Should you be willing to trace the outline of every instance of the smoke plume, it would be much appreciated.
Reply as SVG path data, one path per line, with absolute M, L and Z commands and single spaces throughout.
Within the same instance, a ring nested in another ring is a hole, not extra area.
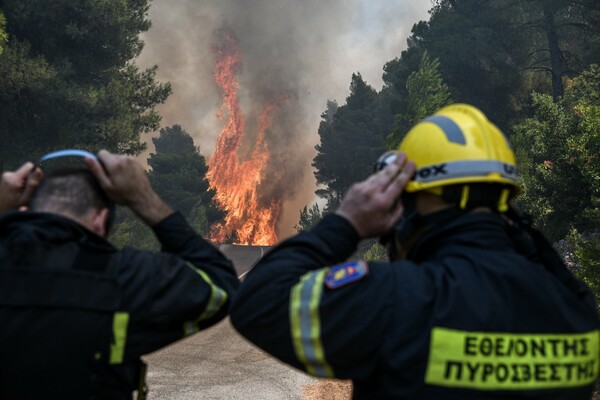
M 162 126 L 178 123 L 193 136 L 202 153 L 210 158 L 224 123 L 215 116 L 223 104 L 223 96 L 214 79 L 215 59 L 212 49 L 219 30 L 228 29 L 237 37 L 243 56 L 239 79 L 239 102 L 245 121 L 247 134 L 239 149 L 240 159 L 250 155 L 256 138 L 259 115 L 265 104 L 276 96 L 286 96 L 286 101 L 278 110 L 265 134 L 271 155 L 265 178 L 260 188 L 263 201 L 268 202 L 270 197 L 277 196 L 284 200 L 282 214 L 278 226 L 281 238 L 289 236 L 303 206 L 314 201 L 315 183 L 311 164 L 318 141 L 317 128 L 328 99 L 336 99 L 342 104 L 347 95 L 351 74 L 358 71 L 377 90 L 381 85 L 382 66 L 387 61 L 399 56 L 414 23 L 425 18 L 430 2 L 420 0 L 400 1 L 388 0 L 252 0 L 154 0 L 150 10 L 152 28 L 144 35 L 145 49 L 137 62 L 143 67 L 159 64 L 158 80 L 171 82 L 174 93 L 159 110 L 163 117 Z

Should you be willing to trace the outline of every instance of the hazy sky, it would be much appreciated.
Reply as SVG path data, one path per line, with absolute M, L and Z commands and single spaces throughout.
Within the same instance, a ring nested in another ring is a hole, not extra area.
M 243 112 L 250 121 L 259 111 L 266 96 L 283 92 L 292 93 L 294 99 L 270 130 L 268 139 L 272 150 L 285 165 L 274 164 L 272 168 L 286 171 L 286 181 L 289 185 L 284 205 L 284 215 L 279 225 L 282 237 L 293 233 L 292 226 L 298 221 L 299 209 L 314 200 L 315 182 L 311 164 L 318 138 L 317 129 L 328 98 L 343 104 L 348 94 L 352 72 L 360 72 L 365 80 L 379 91 L 382 85 L 381 77 L 384 63 L 401 55 L 413 23 L 428 18 L 427 11 L 431 6 L 430 0 L 204 0 L 154 0 L 150 9 L 151 29 L 143 35 L 145 47 L 138 61 L 142 67 L 159 64 L 158 80 L 171 82 L 174 92 L 160 109 L 163 127 L 178 123 L 192 136 L 204 155 L 210 157 L 223 123 L 214 116 L 223 101 L 213 78 L 214 60 L 211 45 L 215 39 L 214 32 L 224 27 L 233 31 L 237 37 L 244 57 L 240 80 L 240 101 Z M 155 151 L 150 142 L 149 151 Z

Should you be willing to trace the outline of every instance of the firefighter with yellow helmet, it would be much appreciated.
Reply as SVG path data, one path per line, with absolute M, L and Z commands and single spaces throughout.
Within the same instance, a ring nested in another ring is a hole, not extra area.
M 231 309 L 231 320 L 238 331 L 256 345 L 285 362 L 314 376 L 353 380 L 354 399 L 505 399 L 526 398 L 578 400 L 589 399 L 600 367 L 599 320 L 590 291 L 571 275 L 547 241 L 509 206 L 519 191 L 514 154 L 502 132 L 473 106 L 458 104 L 445 107 L 411 128 L 397 151 L 385 154 L 376 163 L 376 173 L 351 188 L 336 212 L 323 218 L 310 232 L 303 232 L 281 243 L 265 256 L 248 275 Z M 359 240 L 379 236 L 388 247 L 391 262 L 346 261 L 356 250 Z

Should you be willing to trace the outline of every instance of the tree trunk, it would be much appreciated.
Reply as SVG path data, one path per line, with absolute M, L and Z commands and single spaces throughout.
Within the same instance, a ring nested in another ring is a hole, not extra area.
M 556 102 L 564 96 L 564 89 L 562 81 L 563 72 L 562 67 L 561 48 L 560 50 L 559 42 L 554 19 L 556 12 L 556 8 L 546 2 L 543 7 L 544 24 L 549 47 L 551 66 L 553 100 Z

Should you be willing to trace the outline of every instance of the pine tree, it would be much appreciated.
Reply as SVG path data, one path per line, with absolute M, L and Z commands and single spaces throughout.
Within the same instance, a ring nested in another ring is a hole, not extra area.
M 301 210 L 298 224 L 293 227 L 297 232 L 306 231 L 310 230 L 313 227 L 322 219 L 323 215 L 317 203 L 314 203 L 309 209 L 307 205 Z
M 35 159 L 45 152 L 59 148 L 77 147 L 95 151 L 101 148 L 138 155 L 146 146 L 140 141 L 140 134 L 158 129 L 160 117 L 153 107 L 166 99 L 171 91 L 169 84 L 160 84 L 155 81 L 156 67 L 141 71 L 134 63 L 143 46 L 139 35 L 151 26 L 147 16 L 150 0 L 123 1 L 119 0 L 66 0 L 56 1 L 34 0 L 7 0 L 2 2 L 2 10 L 6 19 L 6 31 L 10 33 L 7 43 L 0 58 L 0 110 L 0 170 L 17 166 L 27 159 Z
M 147 162 L 151 168 L 149 175 L 150 180 L 157 193 L 169 204 L 175 209 L 179 211 L 203 234 L 207 233 L 211 225 L 222 220 L 225 213 L 217 204 L 214 198 L 216 191 L 210 187 L 206 175 L 208 168 L 204 157 L 200 153 L 199 149 L 194 145 L 192 137 L 177 124 L 160 130 L 160 136 L 153 139 L 156 151 L 150 154 Z
M 449 88 L 444 82 L 439 72 L 440 63 L 438 59 L 430 60 L 426 50 L 423 54 L 418 70 L 412 72 L 409 76 L 406 83 L 407 105 L 404 113 L 396 115 L 396 123 L 394 128 L 390 135 L 386 138 L 386 146 L 391 149 L 396 149 L 402 139 L 409 129 L 421 120 L 451 102 L 451 96 Z
M 534 115 L 516 125 L 513 140 L 519 162 L 520 174 L 524 193 L 518 198 L 520 207 L 533 215 L 539 226 L 552 240 L 563 239 L 573 228 L 582 233 L 594 233 L 600 224 L 600 68 L 594 65 L 567 84 L 564 99 L 555 103 L 551 95 L 537 93 L 532 96 Z
M 315 193 L 328 201 L 325 212 L 336 208 L 343 196 L 353 183 L 364 179 L 371 173 L 373 164 L 379 155 L 385 150 L 383 140 L 390 128 L 387 124 L 387 120 L 381 117 L 382 104 L 377 92 L 363 80 L 361 74 L 353 74 L 350 89 L 350 94 L 346 100 L 346 104 L 336 108 L 333 113 L 333 103 L 328 104 L 328 109 L 322 115 L 323 120 L 319 127 L 320 144 L 316 146 L 317 154 L 313 160 L 312 166 L 316 169 L 315 175 L 318 184 L 325 186 Z

